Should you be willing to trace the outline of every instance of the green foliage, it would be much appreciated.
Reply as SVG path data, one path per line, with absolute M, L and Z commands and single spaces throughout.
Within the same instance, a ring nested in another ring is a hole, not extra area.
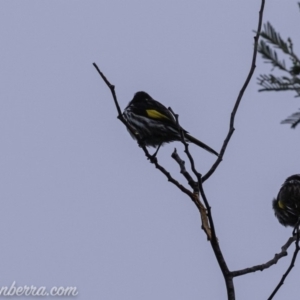
M 290 90 L 294 91 L 295 90 L 299 95 L 300 91 L 300 83 L 295 81 L 295 80 L 285 76 L 277 77 L 271 74 L 267 75 L 260 75 L 258 78 L 258 84 L 262 86 L 263 88 L 258 91 L 285 91 Z
M 300 112 L 296 112 L 294 113 L 286 119 L 280 123 L 284 124 L 291 124 L 291 128 L 295 128 L 299 123 L 300 125 Z
M 291 38 L 283 39 L 281 36 L 268 21 L 265 25 L 261 33 L 261 39 L 258 47 L 258 51 L 262 56 L 265 61 L 273 66 L 272 70 L 277 69 L 281 72 L 286 72 L 285 76 L 275 76 L 271 74 L 261 74 L 258 78 L 258 85 L 262 87 L 259 90 L 260 92 L 265 91 L 292 91 L 296 92 L 296 97 L 300 97 L 300 60 L 294 52 Z M 285 124 L 290 124 L 291 128 L 295 128 L 300 122 L 300 112 L 296 112 L 280 123 Z M 290 60 L 289 61 L 288 67 L 284 59 L 280 59 L 278 53 L 280 53 Z M 298 4 L 300 10 L 300 1 Z
M 278 55 L 276 51 L 274 50 L 269 46 L 267 44 L 264 40 L 260 40 L 258 48 L 259 53 L 261 53 L 262 57 L 267 60 L 265 62 L 273 64 L 274 67 L 277 67 L 282 70 L 287 71 L 285 62 L 284 60 L 280 61 L 278 58 Z

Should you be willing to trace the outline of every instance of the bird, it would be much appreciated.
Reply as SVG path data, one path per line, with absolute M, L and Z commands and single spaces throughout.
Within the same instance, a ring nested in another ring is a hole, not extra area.
M 190 135 L 186 130 L 179 126 L 174 116 L 169 109 L 159 102 L 155 100 L 147 93 L 143 91 L 136 92 L 133 98 L 126 107 L 123 112 L 123 116 L 131 129 L 129 132 L 134 139 L 138 138 L 139 142 L 146 146 L 153 147 L 158 147 L 155 153 L 156 154 L 158 150 L 163 144 L 175 141 L 181 141 L 181 136 L 180 129 L 183 131 L 186 142 L 187 141 L 195 144 L 209 152 L 219 156 L 218 153 L 207 145 Z
M 300 174 L 296 174 L 287 178 L 280 189 L 276 199 L 274 199 L 272 205 L 276 216 L 279 222 L 284 226 L 288 226 L 295 227 L 298 223 L 300 216 Z

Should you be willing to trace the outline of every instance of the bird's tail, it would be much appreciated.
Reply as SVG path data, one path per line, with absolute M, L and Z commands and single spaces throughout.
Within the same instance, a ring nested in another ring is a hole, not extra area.
M 216 154 L 214 155 L 219 156 L 219 154 L 214 150 L 202 142 L 190 135 L 186 133 L 185 134 L 185 138 L 189 141 L 195 144 L 211 153 Z

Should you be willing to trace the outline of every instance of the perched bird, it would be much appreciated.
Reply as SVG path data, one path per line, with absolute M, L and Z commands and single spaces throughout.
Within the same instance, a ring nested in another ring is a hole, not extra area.
M 180 141 L 181 137 L 176 120 L 172 113 L 164 105 L 153 99 L 148 93 L 141 91 L 136 93 L 123 112 L 124 117 L 135 133 L 135 135 L 131 134 L 134 139 L 136 139 L 136 134 L 145 146 L 159 147 L 165 143 L 168 143 L 174 141 Z M 188 134 L 188 132 L 181 128 L 183 130 L 186 141 L 191 142 L 208 151 L 218 156 L 217 152 L 205 144 Z
M 273 208 L 275 212 L 275 216 L 276 216 L 281 224 L 285 226 L 290 226 L 295 227 L 300 217 L 300 174 L 296 174 L 287 178 L 280 190 L 276 199 L 273 200 Z

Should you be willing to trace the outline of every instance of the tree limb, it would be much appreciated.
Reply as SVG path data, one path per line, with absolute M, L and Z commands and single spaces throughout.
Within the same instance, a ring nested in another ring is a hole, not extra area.
M 262 0 L 261 3 L 261 8 L 260 6 L 258 25 L 254 39 L 254 48 L 252 58 L 251 67 L 247 77 L 244 84 L 241 89 L 237 98 L 231 114 L 229 129 L 229 130 L 225 139 L 218 158 L 209 171 L 203 176 L 202 181 L 205 182 L 215 171 L 221 162 L 224 155 L 229 142 L 234 131 L 235 130 L 234 125 L 235 117 L 244 93 L 253 75 L 254 71 L 256 67 L 256 59 L 257 55 L 258 43 L 262 25 L 263 13 L 265 4 L 265 0 Z
M 249 268 L 241 269 L 243 270 L 232 271 L 231 274 L 234 277 L 240 276 L 258 271 L 262 271 L 272 266 L 273 265 L 277 264 L 278 261 L 282 258 L 286 256 L 287 256 L 287 250 L 290 246 L 296 239 L 296 236 L 293 236 L 288 239 L 288 240 L 281 248 L 281 252 L 275 254 L 274 258 L 263 264 L 257 265 Z

